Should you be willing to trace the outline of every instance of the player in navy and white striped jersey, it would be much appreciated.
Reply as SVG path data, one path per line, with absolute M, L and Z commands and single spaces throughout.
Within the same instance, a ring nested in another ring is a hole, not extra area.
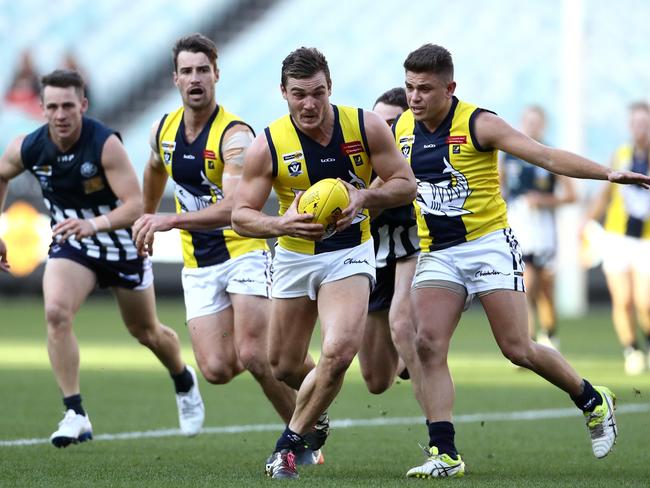
M 409 372 L 400 356 L 415 356 L 415 328 L 411 313 L 410 294 L 411 284 L 419 251 L 419 245 L 413 204 L 384 210 L 371 221 L 371 231 L 374 243 L 376 260 L 376 284 L 370 293 L 368 313 L 362 346 L 358 354 L 362 374 L 370 392 L 377 394 L 387 390 L 393 383 L 397 374 L 404 379 L 409 378 Z M 391 126 L 397 117 L 408 108 L 405 88 L 399 87 L 387 91 L 378 97 L 372 110 Z M 409 360 L 408 364 L 417 365 L 416 361 Z M 380 182 L 374 181 L 370 187 Z
M 97 285 L 111 288 L 117 300 L 124 322 L 131 334 L 154 353 L 168 370 L 175 383 L 181 428 L 188 435 L 197 434 L 203 424 L 204 410 L 194 372 L 181 360 L 179 338 L 173 330 L 161 324 L 156 315 L 151 263 L 137 254 L 130 227 L 142 212 L 142 196 L 136 176 L 118 134 L 97 121 L 84 116 L 88 106 L 82 78 L 76 71 L 57 70 L 42 78 L 42 105 L 47 124 L 26 136 L 17 136 L 0 159 L 0 203 L 4 202 L 8 181 L 27 169 L 39 180 L 45 202 L 50 212 L 53 237 L 43 278 L 43 287 L 50 362 L 62 394 L 66 413 L 50 440 L 57 448 L 92 439 L 92 427 L 81 401 L 79 381 L 79 350 L 72 326 L 74 316 L 86 298 Z M 0 270 L 9 271 L 6 245 L 0 239 Z

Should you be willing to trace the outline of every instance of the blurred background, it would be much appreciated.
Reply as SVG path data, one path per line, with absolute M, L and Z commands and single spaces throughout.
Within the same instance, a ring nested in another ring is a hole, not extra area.
M 217 86 L 217 101 L 250 123 L 258 132 L 287 110 L 279 92 L 280 62 L 290 51 L 303 45 L 318 47 L 328 58 L 333 78 L 333 103 L 371 108 L 376 97 L 390 87 L 403 85 L 402 62 L 409 52 L 426 42 L 441 44 L 451 51 L 456 66 L 457 97 L 494 111 L 517 128 L 522 110 L 531 103 L 545 107 L 549 117 L 548 144 L 574 150 L 606 165 L 615 148 L 627 140 L 627 108 L 632 101 L 647 100 L 650 92 L 650 50 L 647 43 L 650 3 L 642 0 L 621 0 L 614 5 L 607 0 L 508 0 L 472 1 L 413 0 L 405 4 L 380 0 L 350 0 L 339 3 L 323 0 L 154 0 L 147 2 L 124 0 L 0 1 L 0 57 L 4 69 L 0 71 L 0 151 L 18 134 L 32 131 L 42 123 L 37 89 L 40 76 L 58 67 L 77 67 L 87 78 L 91 115 L 120 131 L 137 172 L 141 175 L 148 156 L 147 138 L 152 122 L 181 104 L 172 80 L 171 46 L 178 37 L 198 30 L 215 40 L 219 49 L 220 80 Z M 15 276 L 0 275 L 0 296 L 40 293 L 42 264 L 49 241 L 49 230 L 36 181 L 26 174 L 12 181 L 4 214 L 0 220 L 0 236 L 7 242 Z M 560 263 L 557 283 L 560 311 L 567 316 L 583 314 L 590 301 L 607 300 L 606 285 L 598 267 L 586 272 L 579 265 L 576 229 L 585 205 L 599 186 L 593 183 L 579 182 L 580 202 L 560 212 Z M 180 296 L 181 253 L 177 235 L 170 233 L 157 239 L 156 284 L 159 293 Z M 170 191 L 162 210 L 172 211 Z

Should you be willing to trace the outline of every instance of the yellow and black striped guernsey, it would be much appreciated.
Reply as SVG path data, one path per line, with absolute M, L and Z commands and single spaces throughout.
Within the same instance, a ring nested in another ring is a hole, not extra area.
M 332 105 L 335 119 L 332 137 L 326 147 L 318 143 L 298 129 L 289 114 L 280 118 L 264 130 L 271 153 L 273 165 L 274 188 L 280 203 L 280 215 L 284 214 L 294 199 L 297 192 L 305 190 L 316 182 L 326 178 L 339 178 L 359 188 L 366 188 L 369 184 L 372 171 L 368 146 L 365 133 L 362 109 Z M 349 228 L 324 240 L 317 242 L 282 235 L 277 241 L 280 246 L 291 251 L 307 254 L 315 254 L 354 247 L 371 238 L 368 213 L 365 209 L 355 219 Z
M 605 231 L 645 239 L 650 239 L 650 196 L 649 192 L 636 185 L 615 185 L 611 186 L 612 195 L 607 211 L 604 225 Z M 614 155 L 613 168 L 617 170 L 627 170 L 649 175 L 649 166 L 650 154 L 635 155 L 632 145 L 627 144 L 620 147 Z
M 450 112 L 434 132 L 430 132 L 422 122 L 415 121 L 413 114 L 409 109 L 400 116 L 393 127 L 396 141 L 401 152 L 410 163 L 417 180 L 418 190 L 415 205 L 421 251 L 427 252 L 446 248 L 478 238 L 496 230 L 508 227 L 505 203 L 500 194 L 497 164 L 497 151 L 490 148 L 482 148 L 475 139 L 473 127 L 475 116 L 483 110 L 453 97 Z
M 221 148 L 224 133 L 232 126 L 238 124 L 248 125 L 218 105 L 203 130 L 190 145 L 186 140 L 182 108 L 163 117 L 158 128 L 157 137 L 158 150 L 167 172 L 176 184 L 175 189 L 176 209 L 178 213 L 201 210 L 223 199 L 223 189 L 222 182 L 224 165 Z M 265 240 L 243 237 L 234 232 L 229 226 L 217 229 L 197 231 L 181 230 L 184 265 L 191 268 L 210 266 L 221 263 L 254 250 L 269 249 Z

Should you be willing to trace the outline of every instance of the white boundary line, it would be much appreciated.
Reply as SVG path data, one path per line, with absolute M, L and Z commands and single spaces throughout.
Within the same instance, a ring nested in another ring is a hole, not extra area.
M 466 423 L 488 421 L 527 421 L 580 416 L 580 412 L 573 408 L 560 409 L 528 410 L 521 411 L 467 414 L 455 416 L 454 423 Z M 383 426 L 424 424 L 422 417 L 380 417 L 368 419 L 344 419 L 334 420 L 330 423 L 333 428 L 345 428 Z M 128 432 L 113 434 L 100 434 L 93 437 L 95 441 L 107 441 L 170 437 L 182 435 L 179 429 L 163 429 L 137 432 Z M 284 425 L 278 424 L 252 424 L 248 425 L 237 425 L 218 427 L 207 427 L 202 430 L 202 434 L 233 434 L 249 432 L 278 431 L 284 430 Z M 18 439 L 0 441 L 0 447 L 12 447 L 45 444 L 50 443 L 49 439 Z M 650 404 L 646 403 L 639 404 L 629 404 L 618 406 L 616 410 L 616 414 L 639 413 L 650 412 Z

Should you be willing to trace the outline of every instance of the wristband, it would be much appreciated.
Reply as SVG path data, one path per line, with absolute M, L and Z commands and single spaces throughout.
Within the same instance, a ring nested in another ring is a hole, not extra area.
M 98 228 L 96 222 L 93 220 L 95 219 L 85 219 L 89 222 L 93 229 L 95 234 L 98 232 Z

